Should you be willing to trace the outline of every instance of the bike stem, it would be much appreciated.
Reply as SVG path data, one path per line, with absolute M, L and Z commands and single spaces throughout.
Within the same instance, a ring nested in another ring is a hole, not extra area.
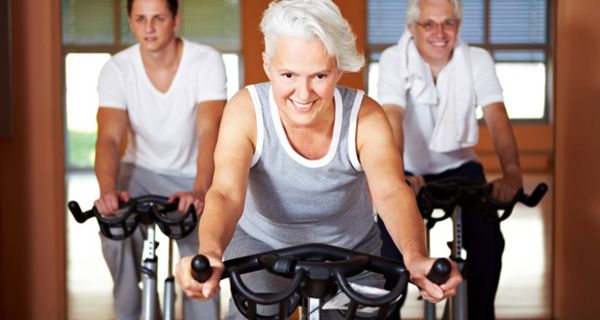
M 173 239 L 169 238 L 168 251 L 168 272 L 166 280 L 165 278 L 164 297 L 164 320 L 175 320 L 175 284 L 174 280 L 172 264 L 173 254 Z
M 143 260 L 141 268 L 143 287 L 143 298 L 142 303 L 143 319 L 148 320 L 152 320 L 157 319 L 157 314 L 156 301 L 155 301 L 157 286 L 156 282 L 157 276 L 157 263 L 156 248 L 158 244 L 155 238 L 155 223 L 147 224 L 147 236 L 144 242 Z

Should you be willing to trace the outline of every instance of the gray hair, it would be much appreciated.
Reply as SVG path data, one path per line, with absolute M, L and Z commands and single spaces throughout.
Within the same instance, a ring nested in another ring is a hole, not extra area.
M 335 58 L 339 70 L 354 72 L 360 70 L 365 62 L 365 57 L 356 50 L 356 37 L 347 21 L 343 18 L 338 7 L 330 0 L 283 0 L 271 2 L 268 8 L 264 11 L 260 27 L 264 37 L 266 59 L 272 58 L 275 42 L 279 36 L 288 36 L 302 38 L 308 38 L 315 37 L 322 42 L 328 54 Z
M 420 14 L 420 9 L 419 4 L 424 0 L 409 0 L 407 7 L 406 18 L 406 24 L 409 25 L 416 23 L 419 18 Z M 446 0 L 451 3 L 454 9 L 454 12 L 458 19 L 462 22 L 463 18 L 463 8 L 461 0 Z

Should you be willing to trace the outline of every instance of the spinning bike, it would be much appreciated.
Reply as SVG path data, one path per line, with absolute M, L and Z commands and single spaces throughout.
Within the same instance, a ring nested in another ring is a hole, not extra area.
M 98 222 L 102 235 L 114 240 L 122 240 L 132 235 L 140 223 L 146 228 L 146 236 L 140 269 L 142 276 L 142 313 L 145 320 L 153 320 L 157 318 L 159 310 L 155 298 L 157 290 L 157 271 L 158 259 L 156 252 L 158 245 L 155 235 L 156 224 L 169 239 L 168 272 L 164 288 L 164 319 L 169 320 L 175 319 L 175 286 L 172 271 L 172 241 L 183 238 L 193 231 L 197 222 L 197 217 L 193 205 L 184 213 L 177 211 L 178 201 L 169 202 L 167 197 L 155 195 L 148 195 L 130 199 L 130 201 L 122 204 L 116 214 L 112 216 L 101 216 L 95 207 L 83 213 L 77 201 L 69 201 L 68 207 L 73 216 L 78 223 L 83 223 L 90 218 L 95 217 Z
M 301 307 L 301 319 L 308 320 L 326 319 L 321 316 L 322 309 L 326 309 L 327 304 L 335 299 L 341 300 L 339 311 L 346 319 L 385 319 L 393 309 L 408 281 L 408 273 L 401 262 L 324 244 L 306 244 L 233 259 L 224 262 L 225 268 L 221 279 L 229 278 L 232 297 L 237 308 L 247 319 L 270 320 L 287 319 L 293 314 L 297 307 Z M 241 275 L 260 270 L 265 270 L 271 273 L 291 280 L 288 286 L 280 292 L 255 292 L 246 286 Z M 365 293 L 347 279 L 365 271 L 397 277 L 398 281 L 391 291 L 378 292 L 377 294 Z M 192 275 L 198 282 L 205 282 L 210 276 L 212 271 L 207 258 L 198 254 L 192 261 Z M 439 283 L 445 282 L 450 274 L 450 264 L 446 258 L 437 259 L 428 277 Z M 263 314 L 256 306 L 277 305 L 279 311 L 275 314 Z M 328 298 L 334 297 L 324 304 L 323 302 Z
M 510 202 L 499 202 L 491 197 L 492 184 L 486 184 L 463 178 L 452 178 L 429 182 L 420 189 L 416 199 L 422 216 L 426 221 L 427 242 L 429 247 L 430 232 L 436 223 L 448 218 L 452 218 L 453 240 L 449 243 L 451 251 L 450 258 L 456 262 L 460 271 L 464 272 L 466 260 L 462 256 L 463 243 L 462 232 L 462 208 L 468 204 L 478 203 L 484 208 L 481 212 L 500 212 L 499 221 L 505 220 L 510 216 L 515 205 L 520 202 L 530 207 L 536 206 L 547 191 L 547 185 L 543 183 L 539 184 L 530 195 L 525 194 L 521 188 Z M 463 277 L 464 281 L 457 287 L 456 295 L 450 298 L 445 307 L 443 319 L 460 320 L 468 320 L 467 279 Z M 425 302 L 425 320 L 436 320 L 435 305 L 429 302 Z M 443 215 L 434 215 L 434 209 L 442 209 Z

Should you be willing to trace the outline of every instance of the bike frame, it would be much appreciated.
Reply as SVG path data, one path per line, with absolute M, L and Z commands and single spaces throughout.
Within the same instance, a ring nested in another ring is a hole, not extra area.
M 539 184 L 530 195 L 525 194 L 521 188 L 511 201 L 504 203 L 493 199 L 491 195 L 492 186 L 488 184 L 480 184 L 479 182 L 463 178 L 451 178 L 428 183 L 418 192 L 417 201 L 423 217 L 426 221 L 428 247 L 430 239 L 430 231 L 435 223 L 451 217 L 453 228 L 453 237 L 450 258 L 457 263 L 458 268 L 462 273 L 467 262 L 462 256 L 463 242 L 462 233 L 462 207 L 466 201 L 484 198 L 488 206 L 495 210 L 504 210 L 498 219 L 502 221 L 508 218 L 517 202 L 520 202 L 530 207 L 536 206 L 547 191 L 547 185 L 543 183 Z M 458 320 L 468 320 L 467 278 L 458 285 L 456 295 L 450 298 L 445 307 L 443 319 Z M 436 315 L 435 305 L 426 301 L 424 308 L 425 320 L 436 320 Z M 444 211 L 444 215 L 440 217 L 433 217 L 433 209 L 440 209 Z
M 172 267 L 172 245 L 173 239 L 179 239 L 188 235 L 195 227 L 197 220 L 195 210 L 192 205 L 185 214 L 169 218 L 162 215 L 177 209 L 177 202 L 168 203 L 166 197 L 154 195 L 149 195 L 131 199 L 129 203 L 122 204 L 121 208 L 128 210 L 121 216 L 110 218 L 104 217 L 99 214 L 95 207 L 83 213 L 77 202 L 71 201 L 67 206 L 78 223 L 83 223 L 93 216 L 97 219 L 101 231 L 106 237 L 117 240 L 121 240 L 130 236 L 140 224 L 145 228 L 145 237 L 140 268 L 142 276 L 142 316 L 144 320 L 153 320 L 160 317 L 160 307 L 157 303 L 157 282 L 158 258 L 156 251 L 158 244 L 156 240 L 156 225 L 158 224 L 161 230 L 169 239 L 168 266 L 168 273 L 164 283 L 163 310 L 165 320 L 175 320 L 175 286 Z M 156 209 L 156 205 L 162 205 L 160 209 Z M 135 214 L 134 219 L 130 219 L 132 214 Z

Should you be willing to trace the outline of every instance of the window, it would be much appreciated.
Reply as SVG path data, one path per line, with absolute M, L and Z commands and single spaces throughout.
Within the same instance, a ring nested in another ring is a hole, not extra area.
M 62 0 L 62 16 L 63 48 L 65 65 L 66 119 L 67 169 L 88 169 L 93 166 L 96 135 L 96 124 L 95 117 L 98 105 L 98 98 L 96 90 L 99 73 L 104 64 L 112 55 L 134 43 L 135 39 L 130 31 L 127 18 L 126 0 Z M 239 0 L 179 0 L 179 12 L 182 18 L 181 35 L 187 39 L 209 45 L 222 52 L 227 74 L 227 90 L 229 98 L 239 89 L 240 69 Z
M 506 107 L 510 118 L 514 120 L 529 120 L 548 121 L 548 103 L 549 91 L 548 87 L 550 46 L 548 30 L 549 0 L 463 0 L 464 20 L 460 33 L 461 37 L 471 45 L 484 48 L 492 54 L 496 62 L 497 73 L 503 88 Z M 369 61 L 368 80 L 368 94 L 377 97 L 376 87 L 379 55 L 384 49 L 397 43 L 405 28 L 405 19 L 407 0 L 368 0 L 368 31 L 367 48 Z

